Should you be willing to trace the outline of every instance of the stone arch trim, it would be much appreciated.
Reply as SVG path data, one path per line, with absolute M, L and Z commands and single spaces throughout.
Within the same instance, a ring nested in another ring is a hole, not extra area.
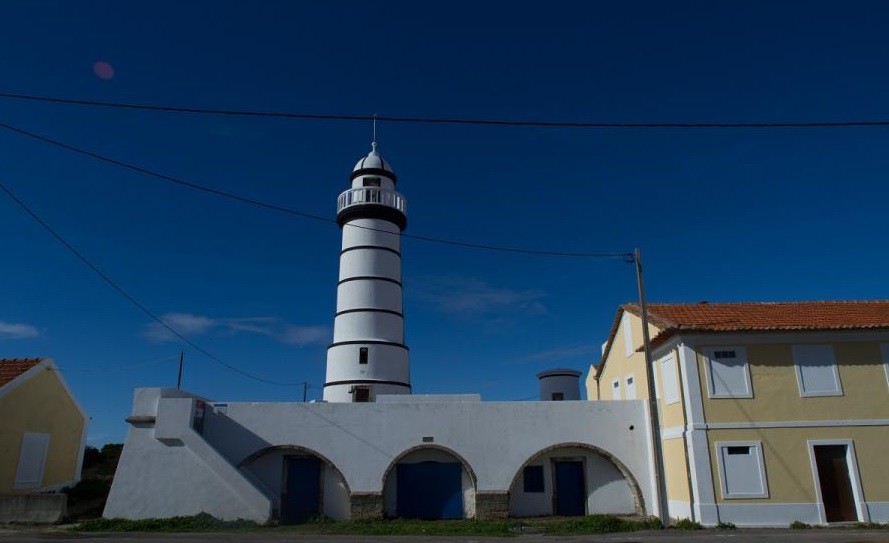
M 412 453 L 421 450 L 432 449 L 444 452 L 452 456 L 458 460 L 469 475 L 473 485 L 473 489 L 477 489 L 477 478 L 472 467 L 465 458 L 454 450 L 447 447 L 435 444 L 423 444 L 411 447 L 403 451 L 394 458 L 387 467 L 382 476 L 380 488 L 384 488 L 387 479 L 392 471 L 400 460 Z
M 615 456 L 608 451 L 599 447 L 587 443 L 575 442 L 564 442 L 551 445 L 537 451 L 525 460 L 521 466 L 516 470 L 509 487 L 510 492 L 517 483 L 520 475 L 526 466 L 527 466 L 535 459 L 543 454 L 565 448 L 577 448 L 586 450 L 595 453 L 611 462 L 625 478 L 634 496 L 637 514 L 644 514 L 646 509 L 643 495 L 640 487 L 635 477 L 629 469 Z
M 351 492 L 348 482 L 343 473 L 330 459 L 314 450 L 305 447 L 294 445 L 273 445 L 257 450 L 246 457 L 236 465 L 239 470 L 244 468 L 254 461 L 263 456 L 270 453 L 282 451 L 315 456 L 323 462 L 325 466 L 333 468 L 346 486 L 346 490 L 351 496 Z

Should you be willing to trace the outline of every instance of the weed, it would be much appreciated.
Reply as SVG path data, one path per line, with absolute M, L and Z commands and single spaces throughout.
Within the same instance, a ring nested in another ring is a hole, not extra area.
M 695 521 L 691 520 L 687 518 L 683 518 L 676 521 L 671 524 L 670 527 L 671 528 L 679 530 L 702 530 L 703 526 L 699 523 Z

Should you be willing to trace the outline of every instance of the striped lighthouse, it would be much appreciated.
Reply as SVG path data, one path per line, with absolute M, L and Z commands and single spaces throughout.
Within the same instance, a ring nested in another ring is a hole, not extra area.
M 333 343 L 328 347 L 326 376 L 323 399 L 332 402 L 371 402 L 378 394 L 407 394 L 411 392 L 408 349 L 404 340 L 403 299 L 401 277 L 401 233 L 406 227 L 406 199 L 394 189 L 398 178 L 378 151 L 374 140 L 371 152 L 356 164 L 350 177 L 351 187 L 339 195 L 337 207 L 337 221 L 342 230 L 342 238 Z

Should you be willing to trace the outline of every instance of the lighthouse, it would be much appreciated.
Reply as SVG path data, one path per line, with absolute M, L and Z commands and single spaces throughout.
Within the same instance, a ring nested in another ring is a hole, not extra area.
M 350 177 L 350 188 L 339 195 L 337 205 L 337 221 L 342 230 L 342 236 L 333 341 L 328 348 L 323 400 L 331 402 L 372 402 L 378 394 L 407 394 L 411 392 L 408 348 L 405 344 L 404 331 L 401 253 L 401 233 L 407 227 L 406 199 L 394 189 L 398 179 L 389 164 L 379 153 L 374 140 L 370 153 L 357 162 Z

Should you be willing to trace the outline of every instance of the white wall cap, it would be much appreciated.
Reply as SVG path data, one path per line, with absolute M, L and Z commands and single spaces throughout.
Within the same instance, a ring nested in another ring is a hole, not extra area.
M 429 395 L 381 395 L 376 396 L 375 401 L 378 403 L 447 403 L 473 402 L 481 402 L 481 394 L 451 394 Z

